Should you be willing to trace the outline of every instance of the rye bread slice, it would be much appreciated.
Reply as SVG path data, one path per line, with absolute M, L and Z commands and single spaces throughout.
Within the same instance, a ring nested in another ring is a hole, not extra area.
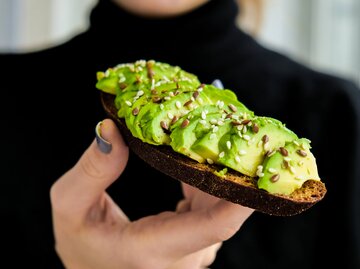
M 316 180 L 309 180 L 305 182 L 301 188 L 289 195 L 270 194 L 266 191 L 257 188 L 256 182 L 256 178 L 249 177 L 229 168 L 224 177 L 217 176 L 214 172 L 219 171 L 224 168 L 215 165 L 203 164 L 197 162 L 172 150 L 170 146 L 156 146 L 145 143 L 139 139 L 132 136 L 131 132 L 127 129 L 124 119 L 117 118 L 117 111 L 114 105 L 114 95 L 108 94 L 101 92 L 101 102 L 108 116 L 116 122 L 130 149 L 142 159 L 154 168 L 173 178 L 188 184 L 219 198 L 251 208 L 266 214 L 278 216 L 289 216 L 298 214 L 308 209 L 318 202 L 323 199 L 327 191 L 324 183 Z

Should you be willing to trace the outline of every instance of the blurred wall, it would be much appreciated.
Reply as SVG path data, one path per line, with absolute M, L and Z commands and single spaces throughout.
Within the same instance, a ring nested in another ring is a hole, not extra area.
M 258 40 L 269 47 L 284 52 L 297 60 L 316 68 L 332 73 L 339 74 L 354 80 L 360 84 L 360 0 L 263 0 L 264 6 L 263 20 L 258 35 Z
M 255 37 L 262 43 L 270 48 L 280 51 L 299 61 L 330 73 L 339 74 L 360 83 L 360 0 L 257 0 L 262 3 L 263 9 L 261 13 L 261 20 L 256 20 L 257 23 L 261 22 L 260 28 Z M 88 25 L 88 14 L 97 0 L 0 0 L 0 51 L 4 52 L 33 51 L 66 41 L 72 36 L 85 30 Z M 244 30 L 250 30 L 252 21 L 238 21 Z M 254 11 L 250 9 L 249 16 L 251 17 Z M 250 3 L 255 0 L 246 0 Z
M 51 46 L 66 41 L 72 36 L 85 30 L 88 26 L 88 16 L 91 9 L 98 0 L 0 0 L 0 52 L 24 52 L 37 50 Z

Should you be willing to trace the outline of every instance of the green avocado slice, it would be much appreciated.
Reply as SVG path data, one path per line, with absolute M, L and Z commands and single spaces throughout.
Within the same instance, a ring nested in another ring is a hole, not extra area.
M 310 151 L 310 141 L 303 138 L 294 140 L 291 142 L 287 142 L 285 146 L 281 148 L 279 148 L 275 154 L 266 158 L 259 172 L 258 187 L 273 193 L 283 194 L 287 195 L 291 193 L 302 186 L 303 183 L 308 180 L 320 180 L 317 169 L 316 163 L 316 159 Z
M 170 145 L 173 149 L 175 151 L 185 155 L 201 163 L 205 163 L 205 158 L 195 152 L 191 148 L 192 144 L 197 140 L 195 129 L 198 125 L 202 127 L 203 131 L 201 132 L 206 132 L 210 130 L 210 124 L 208 129 L 206 131 L 204 124 L 200 123 L 202 119 L 201 115 L 203 111 L 208 111 L 208 121 L 212 118 L 218 117 L 219 113 L 219 108 L 214 105 L 206 105 L 197 108 L 192 111 L 182 118 L 171 127 L 172 131 L 170 135 L 171 140 Z
M 220 151 L 219 156 L 218 163 L 231 168 L 244 174 L 252 177 L 256 177 L 257 167 L 262 164 L 266 155 L 270 155 L 278 148 L 285 145 L 285 142 L 294 140 L 298 137 L 277 120 L 265 117 L 255 117 L 255 118 L 244 120 L 239 125 L 233 126 L 232 130 L 222 137 L 219 143 L 219 147 Z
M 226 120 L 220 125 L 216 124 L 212 124 L 208 132 L 199 139 L 191 146 L 191 150 L 197 153 L 204 158 L 207 162 L 211 164 L 217 162 L 218 157 L 219 153 L 219 139 L 226 133 L 230 130 L 232 126 L 230 120 Z M 216 121 L 221 120 L 221 114 L 217 114 L 216 117 L 213 117 Z
M 203 92 L 199 92 L 196 88 L 191 91 L 182 88 L 178 88 L 173 91 L 165 91 L 161 96 L 161 103 L 158 105 L 152 105 L 142 117 L 140 121 L 140 125 L 142 128 L 142 133 L 145 140 L 157 144 L 170 144 L 170 139 L 169 135 L 171 127 L 174 124 L 181 118 L 198 107 L 205 105 L 203 102 L 208 100 Z

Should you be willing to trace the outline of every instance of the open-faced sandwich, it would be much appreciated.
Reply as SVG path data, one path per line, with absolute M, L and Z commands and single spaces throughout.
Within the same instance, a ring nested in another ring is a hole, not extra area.
M 304 138 L 300 138 L 280 121 L 270 117 L 258 116 L 238 100 L 234 92 L 201 83 L 196 76 L 183 70 L 179 67 L 160 62 L 140 60 L 134 63 L 122 64 L 97 73 L 97 88 L 101 90 L 101 98 L 103 106 L 110 117 L 115 120 L 126 139 L 130 148 L 146 162 L 155 168 L 170 176 L 200 189 L 214 196 L 255 209 L 264 213 L 281 216 L 289 216 L 303 212 L 321 200 L 326 193 L 326 187 L 319 177 L 315 158 L 311 152 L 310 140 Z

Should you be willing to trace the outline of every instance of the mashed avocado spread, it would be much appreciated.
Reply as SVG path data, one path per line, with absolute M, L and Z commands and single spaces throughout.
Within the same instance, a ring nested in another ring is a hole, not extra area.
M 230 90 L 216 88 L 215 86 L 201 83 L 195 75 L 187 72 L 176 66 L 154 61 L 139 60 L 134 63 L 121 64 L 105 71 L 97 73 L 97 82 L 96 87 L 100 90 L 116 96 L 115 105 L 118 110 L 118 117 L 124 119 L 128 128 L 134 136 L 149 144 L 158 145 L 170 145 L 173 150 L 201 163 L 217 164 L 224 167 L 224 173 L 229 168 L 248 176 L 257 178 L 258 187 L 272 193 L 288 195 L 300 187 L 307 179 L 319 180 L 315 157 L 310 151 L 311 147 L 308 139 L 300 138 L 279 121 L 273 118 L 256 115 L 237 99 L 235 93 Z

